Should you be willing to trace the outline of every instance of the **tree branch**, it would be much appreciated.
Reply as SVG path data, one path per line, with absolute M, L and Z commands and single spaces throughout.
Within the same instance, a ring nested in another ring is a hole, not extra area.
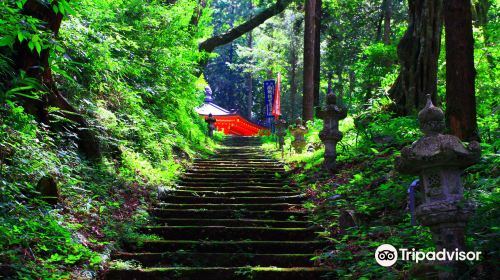
M 225 33 L 212 37 L 204 41 L 199 44 L 199 50 L 211 53 L 216 47 L 221 46 L 227 44 L 240 37 L 246 33 L 252 30 L 264 22 L 268 19 L 280 13 L 290 4 L 295 0 L 277 0 L 275 4 L 253 17 L 247 21 L 236 27 L 231 29 Z

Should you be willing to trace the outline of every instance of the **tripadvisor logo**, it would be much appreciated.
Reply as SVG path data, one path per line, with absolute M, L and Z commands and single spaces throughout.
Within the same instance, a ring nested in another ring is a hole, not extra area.
M 466 261 L 464 260 L 473 261 L 478 261 L 482 252 L 475 252 L 471 251 L 467 252 L 456 249 L 452 251 L 449 251 L 445 249 L 435 252 L 434 251 L 426 252 L 415 250 L 414 248 L 410 250 L 405 248 L 401 248 L 398 250 L 393 246 L 389 244 L 382 244 L 376 250 L 375 255 L 375 259 L 379 265 L 386 267 L 394 265 L 398 259 L 398 255 L 400 256 L 399 260 L 407 261 L 411 261 L 418 263 L 425 260 L 430 261 Z
M 378 247 L 375 253 L 375 258 L 378 264 L 382 266 L 387 267 L 391 266 L 395 264 L 398 258 L 398 256 L 397 251 L 395 247 L 389 244 L 383 244 Z

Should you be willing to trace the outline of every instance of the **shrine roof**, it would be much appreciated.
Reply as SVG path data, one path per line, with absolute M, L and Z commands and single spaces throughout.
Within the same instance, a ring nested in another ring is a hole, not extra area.
M 195 109 L 198 114 L 203 115 L 207 115 L 211 114 L 214 116 L 220 116 L 231 115 L 234 113 L 221 107 L 215 104 L 210 102 L 207 102 Z

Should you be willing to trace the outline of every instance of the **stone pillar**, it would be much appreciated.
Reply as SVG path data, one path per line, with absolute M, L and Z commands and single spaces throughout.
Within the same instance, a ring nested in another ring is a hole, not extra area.
M 205 120 L 205 121 L 207 124 L 208 131 L 208 135 L 211 139 L 213 136 L 213 132 L 215 129 L 215 124 L 216 120 L 211 113 L 210 113 L 208 117 Z
M 301 118 L 300 117 L 296 119 L 295 124 L 294 126 L 290 126 L 289 129 L 294 137 L 294 141 L 292 143 L 292 147 L 293 145 L 295 151 L 299 153 L 301 153 L 304 148 L 306 144 L 305 137 L 303 136 L 307 133 L 308 129 L 304 126 Z
M 286 128 L 287 124 L 286 120 L 282 119 L 278 119 L 275 123 L 276 130 L 276 134 L 278 137 L 278 142 L 282 155 L 282 159 L 284 156 L 284 138 L 286 134 Z
M 396 159 L 396 169 L 402 173 L 420 176 L 421 190 L 424 195 L 424 201 L 416 208 L 416 216 L 422 225 L 430 227 L 438 251 L 445 249 L 449 251 L 465 251 L 465 229 L 466 223 L 473 212 L 474 206 L 470 201 L 465 201 L 463 195 L 463 187 L 460 176 L 463 170 L 479 161 L 480 157 L 480 145 L 474 141 L 465 146 L 456 136 L 443 134 L 445 128 L 444 113 L 440 108 L 433 106 L 430 95 L 426 95 L 428 99 L 425 108 L 418 115 L 420 129 L 425 135 L 408 147 L 402 148 L 401 157 Z M 450 268 L 449 270 L 438 270 L 439 279 L 457 279 L 461 272 L 461 268 L 464 262 L 437 262 L 438 265 L 444 265 Z
M 320 133 L 319 136 L 323 143 L 325 147 L 324 161 L 324 165 L 327 170 L 331 171 L 335 170 L 336 166 L 336 144 L 342 139 L 343 135 L 339 130 L 339 121 L 347 116 L 347 111 L 345 107 L 337 105 L 337 96 L 331 91 L 327 96 L 325 108 L 317 110 L 317 116 L 324 121 L 324 125 L 323 129 Z

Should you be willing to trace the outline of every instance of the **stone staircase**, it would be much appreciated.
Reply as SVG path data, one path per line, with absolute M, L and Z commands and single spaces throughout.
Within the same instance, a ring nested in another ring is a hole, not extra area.
M 157 223 L 143 229 L 144 233 L 154 234 L 162 237 L 162 240 L 152 240 L 129 245 L 128 251 L 114 254 L 113 259 L 134 260 L 141 264 L 140 268 L 128 269 L 112 269 L 106 274 L 107 279 L 266 279 L 274 280 L 285 279 L 328 279 L 332 277 L 330 268 L 316 267 L 310 259 L 327 244 L 317 238 L 316 230 L 309 225 L 301 208 L 302 196 L 292 188 L 286 188 L 287 179 L 281 164 L 265 156 L 259 147 L 261 139 L 246 137 L 232 137 L 224 140 L 224 147 L 209 160 L 196 160 L 190 170 L 185 173 L 179 184 L 179 188 L 168 196 L 151 212 Z

